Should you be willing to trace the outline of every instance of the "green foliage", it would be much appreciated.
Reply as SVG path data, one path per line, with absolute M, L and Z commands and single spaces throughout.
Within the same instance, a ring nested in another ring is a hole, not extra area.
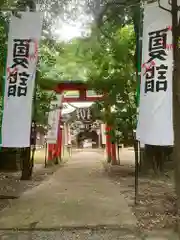
M 90 46 L 89 55 L 89 59 L 91 59 L 91 63 L 88 69 L 89 85 L 95 90 L 100 93 L 106 93 L 106 99 L 101 104 L 101 106 L 98 105 L 96 109 L 101 108 L 101 118 L 110 125 L 112 126 L 113 130 L 111 134 L 112 136 L 112 141 L 115 141 L 115 130 L 122 132 L 124 136 L 128 136 L 132 131 L 135 126 L 136 112 L 135 98 L 136 88 L 136 75 L 134 65 L 135 39 L 134 29 L 132 25 L 126 25 L 125 27 L 117 29 L 112 33 L 112 29 L 110 24 L 109 29 L 111 37 L 109 38 L 103 36 L 102 33 L 99 36 L 99 41 L 95 42 L 92 38 L 92 46 Z M 106 26 L 106 34 L 107 32 L 107 24 Z
M 81 61 L 81 57 L 78 53 L 78 47 L 81 42 L 81 40 L 75 40 L 77 41 L 73 41 L 66 44 L 64 44 L 62 52 L 57 56 L 56 63 L 56 69 L 61 72 L 62 80 L 70 80 L 74 81 L 79 80 L 85 80 L 85 78 L 86 70 L 84 61 Z
M 55 42 L 51 45 L 48 41 L 42 41 L 40 49 L 39 72 L 40 73 L 39 77 L 40 84 L 44 85 L 44 81 L 46 81 L 50 80 L 50 83 L 54 81 L 55 85 L 58 82 L 67 81 L 78 81 L 80 80 L 85 81 L 86 79 L 86 67 L 85 58 L 79 50 L 79 46 L 84 41 L 80 39 L 78 39 L 68 43 L 59 42 L 61 43 Z
M 7 50 L 7 41 L 8 25 L 8 19 L 4 14 L 0 12 L 0 53 L 1 51 L 0 58 L 0 76 L 1 82 L 4 74 L 6 60 Z
M 34 119 L 36 120 L 37 124 L 44 125 L 42 126 L 47 126 L 48 117 L 48 113 L 50 108 L 50 103 L 51 101 L 56 99 L 55 93 L 53 92 L 42 91 L 40 87 L 38 86 L 37 85 L 36 98 L 36 105 L 34 111 L 35 112 Z
M 50 101 L 55 97 L 41 89 L 41 86 L 52 87 L 58 82 L 69 80 L 75 81 L 80 80 L 87 81 L 94 90 L 100 93 L 106 94 L 105 100 L 94 105 L 97 119 L 102 119 L 113 127 L 112 136 L 113 141 L 117 138 L 116 129 L 120 134 L 121 138 L 129 135 L 135 126 L 136 114 L 135 96 L 136 90 L 136 71 L 134 67 L 134 59 L 136 43 L 136 39 L 132 22 L 131 16 L 133 17 L 133 21 L 137 23 L 138 14 L 132 14 L 134 9 L 124 8 L 113 5 L 106 12 L 99 15 L 96 19 L 96 25 L 92 25 L 91 34 L 89 37 L 75 39 L 67 43 L 55 41 L 44 35 L 40 45 L 39 60 L 36 79 L 38 83 L 37 94 L 35 117 L 38 123 L 43 125 L 47 123 L 47 114 Z M 0 76 L 3 77 L 3 71 L 7 40 L 7 32 L 8 20 L 4 15 L 0 16 L 0 49 L 4 49 L 0 57 Z M 57 6 L 58 1 L 53 0 L 51 7 Z M 48 30 L 48 21 L 52 21 L 47 19 L 44 28 Z M 40 1 L 42 9 L 46 3 Z M 106 110 L 111 108 L 111 112 Z M 131 2 L 140 2 L 137 0 Z M 47 2 L 47 7 L 49 3 Z

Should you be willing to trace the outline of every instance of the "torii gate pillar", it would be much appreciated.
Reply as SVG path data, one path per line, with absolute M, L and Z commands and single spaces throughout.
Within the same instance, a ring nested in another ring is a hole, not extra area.
M 107 160 L 110 164 L 111 160 L 111 147 L 110 134 L 109 133 L 111 129 L 107 124 L 106 126 L 106 148 Z

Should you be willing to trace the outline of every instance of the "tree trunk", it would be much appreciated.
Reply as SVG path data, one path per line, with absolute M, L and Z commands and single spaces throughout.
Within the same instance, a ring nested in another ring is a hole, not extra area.
M 17 149 L 7 148 L 2 148 L 0 152 L 0 170 L 4 171 L 8 171 L 12 172 L 17 171 L 20 169 L 20 164 L 17 163 L 21 162 L 19 160 L 19 156 L 18 151 Z
M 143 157 L 140 164 L 140 172 L 143 174 L 147 174 L 153 169 L 152 165 L 153 153 L 153 149 L 150 148 L 150 150 L 146 144 L 143 150 L 143 156 Z M 143 149 L 139 150 L 142 151 L 142 150 Z M 141 155 L 142 153 L 142 152 L 140 153 Z
M 29 146 L 27 149 L 26 147 L 22 153 L 22 171 L 21 180 L 30 180 L 32 176 L 32 171 L 33 167 L 31 161 L 31 149 Z
M 145 145 L 145 147 L 142 154 L 142 152 L 139 154 L 143 155 L 140 165 L 140 172 L 145 173 L 151 172 L 152 171 L 156 174 L 163 173 L 164 171 L 164 163 L 166 162 L 168 153 L 167 148 L 166 146 L 159 146 Z M 141 149 L 140 151 L 142 151 Z

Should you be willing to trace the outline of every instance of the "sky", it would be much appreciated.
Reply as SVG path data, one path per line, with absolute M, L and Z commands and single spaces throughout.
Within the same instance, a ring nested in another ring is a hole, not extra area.
M 63 24 L 58 28 L 56 28 L 56 30 L 54 32 L 58 39 L 61 40 L 65 41 L 69 41 L 74 38 L 79 37 L 83 36 L 82 35 L 82 29 L 79 23 L 77 23 L 73 26 L 69 24 L 65 23 Z
M 93 18 L 92 14 L 87 14 L 86 9 L 86 5 L 85 0 L 76 0 L 74 6 L 72 0 L 66 7 L 67 12 L 62 13 L 63 15 L 64 16 L 60 15 L 54 27 L 54 33 L 58 39 L 58 40 L 69 41 L 74 38 L 79 37 L 83 37 L 83 35 L 88 33 L 90 29 L 90 24 L 92 23 L 93 19 Z

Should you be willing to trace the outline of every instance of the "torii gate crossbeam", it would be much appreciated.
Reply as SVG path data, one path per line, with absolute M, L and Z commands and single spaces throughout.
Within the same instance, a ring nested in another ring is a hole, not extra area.
M 49 90 L 53 90 L 58 94 L 63 94 L 64 91 L 78 91 L 80 96 L 76 97 L 70 97 L 64 96 L 63 98 L 63 102 L 91 102 L 100 101 L 104 99 L 105 97 L 105 93 L 104 95 L 88 96 L 87 95 L 87 91 L 91 89 L 89 85 L 83 82 L 79 82 L 65 81 L 67 82 L 58 83 L 53 89 L 49 89 Z M 57 144 L 49 144 L 48 147 L 48 160 L 50 161 L 55 157 L 60 157 L 61 160 L 62 153 L 61 148 L 62 150 L 62 129 L 60 128 L 62 120 L 60 116 L 59 122 L 58 139 Z M 111 145 L 110 139 L 110 134 L 107 133 L 110 131 L 110 127 L 106 125 L 106 147 L 107 155 L 108 159 L 117 159 L 115 158 L 117 157 L 112 155 L 116 154 L 114 150 L 113 152 L 114 146 Z

